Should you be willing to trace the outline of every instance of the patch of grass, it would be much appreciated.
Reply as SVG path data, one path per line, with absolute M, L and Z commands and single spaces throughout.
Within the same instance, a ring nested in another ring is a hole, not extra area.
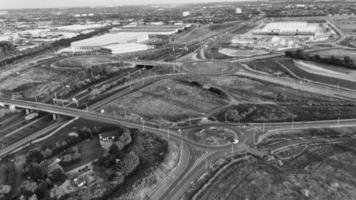
M 77 145 L 81 154 L 81 158 L 80 160 L 69 165 L 66 165 L 62 168 L 66 171 L 69 171 L 76 168 L 86 164 L 100 157 L 104 152 L 100 144 L 100 142 L 98 138 L 93 138 L 95 139 L 87 140 L 83 141 Z
M 222 111 L 218 113 L 214 116 L 217 120 L 221 121 L 225 121 L 225 113 L 229 110 L 235 109 L 241 114 L 246 113 L 249 108 L 254 108 L 254 111 L 246 116 L 239 121 L 241 122 L 272 122 L 299 121 L 305 121 L 328 120 L 335 120 L 339 117 L 342 119 L 349 119 L 356 118 L 356 107 L 352 104 L 325 103 L 323 104 L 314 103 L 310 104 L 296 103 L 291 104 L 287 103 L 282 103 L 277 105 L 267 104 L 241 104 L 229 107 Z

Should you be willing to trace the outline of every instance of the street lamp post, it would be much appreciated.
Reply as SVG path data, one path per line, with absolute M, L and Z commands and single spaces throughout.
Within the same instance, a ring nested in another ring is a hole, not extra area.
M 141 116 L 142 126 L 142 130 L 145 131 L 144 122 L 144 120 Z

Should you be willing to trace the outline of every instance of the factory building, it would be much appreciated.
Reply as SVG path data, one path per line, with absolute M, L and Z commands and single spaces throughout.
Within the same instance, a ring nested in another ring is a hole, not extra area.
M 317 23 L 297 22 L 273 22 L 265 25 L 262 29 L 255 31 L 254 30 L 254 34 L 259 35 L 276 35 L 280 36 L 299 35 L 305 35 L 314 36 L 321 31 L 319 26 Z
M 105 52 L 109 52 L 113 54 L 117 54 L 133 52 L 145 50 L 152 48 L 152 47 L 146 44 L 152 37 L 159 38 L 166 38 L 166 37 L 184 29 L 190 25 L 171 25 L 167 26 L 161 25 L 157 25 L 139 26 L 136 24 L 131 24 L 126 26 L 119 29 L 112 29 L 111 32 L 104 35 L 99 36 L 71 43 L 71 47 L 65 51 L 80 52 L 90 52 L 104 50 Z

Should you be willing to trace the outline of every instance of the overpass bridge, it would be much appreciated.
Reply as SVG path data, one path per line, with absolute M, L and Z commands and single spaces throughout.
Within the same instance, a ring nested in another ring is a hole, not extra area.
M 76 108 L 64 107 L 56 105 L 48 104 L 44 103 L 21 100 L 7 99 L 0 98 L 0 105 L 4 107 L 9 106 L 17 108 L 33 110 L 66 116 L 76 118 L 74 119 L 80 118 L 92 121 L 108 124 L 125 126 L 125 127 L 137 129 L 141 129 L 148 132 L 158 134 L 162 136 L 168 136 L 168 129 L 162 129 L 158 127 L 154 124 L 147 122 L 142 123 L 138 122 L 133 122 L 121 119 L 116 119 L 112 117 L 85 110 L 81 110 Z M 42 136 L 51 131 L 55 129 L 56 127 L 65 125 L 65 120 L 59 120 L 55 123 L 36 133 L 20 140 L 15 143 L 0 150 L 0 160 L 4 156 L 18 148 L 29 143 L 35 139 Z M 214 146 L 203 144 L 198 143 L 182 136 L 179 130 L 173 128 L 169 130 L 169 137 L 179 142 L 185 142 L 200 148 L 207 149 L 212 149 L 221 150 L 226 148 L 226 146 Z M 230 144 L 227 145 L 230 147 Z
M 159 133 L 164 134 L 165 131 L 160 129 L 156 128 L 149 123 L 145 123 L 144 125 L 139 123 L 135 123 L 119 119 L 115 119 L 109 116 L 102 115 L 94 112 L 91 112 L 74 108 L 64 107 L 56 105 L 21 100 L 7 99 L 0 98 L 0 106 L 5 107 L 12 107 L 12 109 L 17 108 L 32 110 L 40 111 L 50 113 L 57 115 L 72 117 L 76 119 L 80 118 L 92 121 L 98 122 L 115 125 L 120 125 L 125 126 L 129 128 L 142 129 L 146 131 Z M 0 150 L 0 160 L 4 156 L 20 147 L 24 146 L 37 138 L 42 136 L 55 129 L 60 126 L 64 126 L 66 121 L 64 120 L 58 120 L 53 124 L 38 132 L 22 139 Z M 172 136 L 174 136 L 174 130 L 171 130 Z
M 67 107 L 56 105 L 43 103 L 39 102 L 35 102 L 22 100 L 8 99 L 0 98 L 0 105 L 4 107 L 9 106 L 7 107 L 26 109 L 30 110 L 34 110 L 48 113 L 76 118 L 80 118 L 92 121 L 95 121 L 105 123 L 110 123 L 117 124 L 118 120 L 114 120 L 110 117 L 93 112 L 90 112 L 86 110 L 82 110 L 75 108 Z M 120 122 L 124 122 L 121 124 L 127 126 L 134 128 L 138 128 L 136 123 L 125 122 L 120 120 Z

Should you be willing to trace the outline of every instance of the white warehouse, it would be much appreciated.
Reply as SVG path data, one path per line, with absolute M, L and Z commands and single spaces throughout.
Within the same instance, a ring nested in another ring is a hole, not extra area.
M 142 27 L 124 27 L 121 29 L 113 29 L 111 33 L 79 41 L 71 43 L 71 47 L 69 50 L 72 52 L 79 52 L 94 51 L 103 50 L 108 51 L 114 54 L 117 54 L 131 52 L 146 50 L 152 48 L 144 43 L 149 40 L 151 35 L 170 35 L 176 33 L 180 28 L 184 28 L 184 26 L 165 27 L 161 28 L 161 26 L 144 26 Z
M 309 35 L 313 36 L 322 31 L 321 28 L 318 23 L 297 22 L 273 22 L 265 25 L 262 29 L 254 31 L 254 34 L 267 35 Z

